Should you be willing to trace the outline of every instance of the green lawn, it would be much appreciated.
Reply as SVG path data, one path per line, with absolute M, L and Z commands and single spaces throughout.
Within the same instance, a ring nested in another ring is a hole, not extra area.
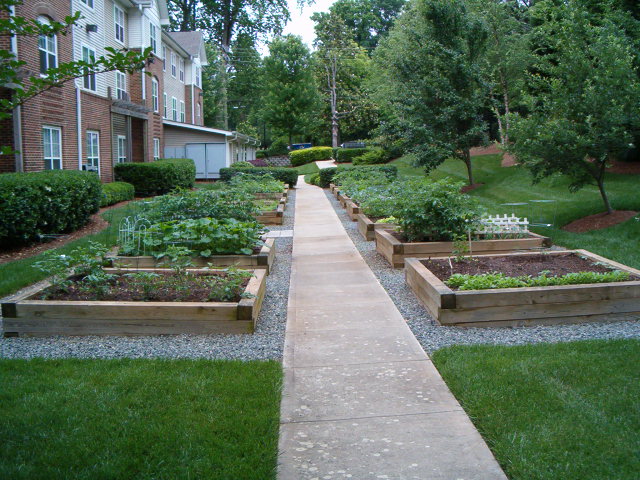
M 448 385 L 472 419 L 511 480 L 570 480 L 637 479 L 640 475 L 640 340 L 614 340 L 510 347 L 492 346 L 458 346 L 442 349 L 432 355 L 433 360 Z
M 31 267 L 34 263 L 42 258 L 42 254 L 36 256 L 3 264 L 0 265 L 0 297 L 7 295 L 17 290 L 33 283 L 44 279 L 47 275 Z M 118 225 L 124 217 L 135 214 L 135 208 L 131 203 L 124 206 L 109 210 L 102 214 L 103 218 L 109 222 L 111 226 L 101 232 L 78 239 L 56 250 L 61 254 L 68 252 L 73 249 L 86 244 L 90 241 L 94 241 L 103 243 L 109 246 L 115 245 L 118 233 Z
M 281 368 L 278 362 L 245 362 L 192 360 L 0 360 L 0 403 L 2 410 L 0 425 L 0 478 L 9 479 L 182 479 L 245 479 L 258 480 L 275 478 L 278 439 Z
M 319 167 L 317 166 L 315 162 L 312 162 L 299 167 L 296 167 L 298 171 L 299 175 L 307 175 L 315 173 L 319 171 Z
M 568 189 L 569 182 L 565 177 L 555 176 L 535 185 L 531 185 L 531 177 L 527 170 L 521 167 L 501 168 L 499 155 L 488 155 L 473 158 L 475 182 L 485 184 L 470 192 L 493 214 L 513 213 L 540 223 L 553 223 L 551 228 L 532 228 L 532 230 L 551 237 L 556 244 L 571 248 L 583 248 L 633 267 L 640 268 L 640 249 L 637 242 L 640 237 L 640 221 L 633 219 L 611 228 L 580 234 L 567 233 L 559 228 L 573 220 L 604 211 L 603 203 L 596 187 L 587 187 L 575 193 L 570 193 Z M 606 184 L 613 207 L 620 210 L 640 210 L 640 175 L 625 175 L 607 174 Z M 446 177 L 466 181 L 466 168 L 462 161 L 452 159 L 445 162 L 430 174 L 431 178 L 438 179 Z M 398 167 L 400 175 L 407 176 L 425 175 L 423 169 L 411 166 L 411 156 L 406 156 L 391 162 Z M 556 202 L 532 207 L 531 200 L 553 200 Z M 500 205 L 504 203 L 515 203 L 528 202 L 527 206 L 521 207 Z

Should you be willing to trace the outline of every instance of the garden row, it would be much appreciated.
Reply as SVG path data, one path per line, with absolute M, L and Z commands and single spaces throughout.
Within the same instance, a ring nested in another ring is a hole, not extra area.
M 36 267 L 50 275 L 49 283 L 12 298 L 2 304 L 5 335 L 169 334 L 245 333 L 252 332 L 264 297 L 266 276 L 275 258 L 274 239 L 264 240 L 265 223 L 281 223 L 288 194 L 286 185 L 271 176 L 244 174 L 233 176 L 228 182 L 220 182 L 195 190 L 183 189 L 132 204 L 133 214 L 122 220 L 118 228 L 117 246 L 111 251 L 96 242 L 63 256 L 49 251 Z
M 360 234 L 367 240 L 376 240 L 376 251 L 395 268 L 405 268 L 406 281 L 420 301 L 440 324 L 463 326 L 511 326 L 633 319 L 640 315 L 640 271 L 601 257 L 584 250 L 550 251 L 548 238 L 529 232 L 527 220 L 505 215 L 488 215 L 471 196 L 460 192 L 461 184 L 446 180 L 430 181 L 424 178 L 405 180 L 398 179 L 393 166 L 372 167 L 339 167 L 323 175 L 330 178 L 330 188 L 352 221 L 357 221 Z

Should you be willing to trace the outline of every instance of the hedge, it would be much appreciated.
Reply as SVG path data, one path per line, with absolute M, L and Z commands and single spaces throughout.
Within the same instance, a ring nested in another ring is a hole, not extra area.
M 192 188 L 195 183 L 195 165 L 192 159 L 161 159 L 153 162 L 133 163 L 117 163 L 114 169 L 116 180 L 130 183 L 134 186 L 136 196 L 148 196 L 164 194 L 178 187 L 183 188 Z
M 358 156 L 353 159 L 353 165 L 363 165 L 384 164 L 390 160 L 390 155 L 386 151 L 382 149 L 377 148 L 375 149 L 371 149 L 362 155 Z
M 100 207 L 105 207 L 124 201 L 133 199 L 135 194 L 135 190 L 132 184 L 125 182 L 113 182 L 102 185 L 102 196 L 100 204 Z
M 278 180 L 290 185 L 292 188 L 296 185 L 298 178 L 298 172 L 296 169 L 280 167 L 257 167 L 253 168 L 244 168 L 240 169 L 228 168 L 220 168 L 220 179 L 223 181 L 229 181 L 233 176 L 241 174 L 252 175 L 269 175 Z
M 327 160 L 332 158 L 333 149 L 330 147 L 313 147 L 305 149 L 292 151 L 289 155 L 292 166 L 296 167 L 320 160 Z
M 6 247 L 24 244 L 41 239 L 41 235 L 71 232 L 85 225 L 92 214 L 98 211 L 102 193 L 100 178 L 94 173 L 71 170 L 54 170 L 42 172 L 0 174 L 0 246 Z
M 340 148 L 337 152 L 335 159 L 337 163 L 348 163 L 352 162 L 354 158 L 362 155 L 370 150 L 369 148 Z
M 397 177 L 397 167 L 394 165 L 382 165 L 360 166 L 353 166 L 341 165 L 341 166 L 322 169 L 318 172 L 320 176 L 318 183 L 318 187 L 327 188 L 331 182 L 332 183 L 334 175 L 338 172 L 355 168 L 373 171 L 375 170 L 383 172 L 388 178 L 393 179 Z

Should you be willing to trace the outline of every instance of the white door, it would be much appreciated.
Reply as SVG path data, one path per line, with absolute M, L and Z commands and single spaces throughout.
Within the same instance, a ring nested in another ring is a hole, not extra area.
M 204 179 L 208 178 L 206 173 L 206 144 L 186 144 L 186 158 L 190 158 L 194 161 L 196 169 L 196 179 Z
M 207 178 L 219 178 L 219 173 L 220 169 L 226 167 L 226 145 L 222 142 L 217 144 L 206 144 L 206 164 Z

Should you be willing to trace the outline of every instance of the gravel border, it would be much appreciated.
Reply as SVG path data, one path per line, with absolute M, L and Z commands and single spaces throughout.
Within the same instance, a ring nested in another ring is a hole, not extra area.
M 195 358 L 251 360 L 282 360 L 287 313 L 293 238 L 280 237 L 276 239 L 276 258 L 270 274 L 267 278 L 266 294 L 254 334 L 232 335 L 178 335 L 126 337 L 122 336 L 88 336 L 80 337 L 62 336 L 48 337 L 0 338 L 0 358 Z M 282 225 L 268 226 L 268 230 L 280 230 L 293 229 L 296 192 L 291 188 Z
M 365 241 L 357 230 L 357 222 L 351 221 L 342 207 L 329 190 L 325 190 L 325 194 L 336 212 L 352 241 L 389 295 L 424 349 L 429 353 L 450 345 L 475 344 L 519 345 L 537 343 L 550 343 L 597 339 L 640 338 L 640 320 L 608 323 L 590 323 L 567 325 L 523 327 L 478 328 L 467 328 L 444 326 L 439 326 L 419 302 L 405 282 L 403 269 L 393 269 L 382 256 L 375 251 L 375 241 Z

